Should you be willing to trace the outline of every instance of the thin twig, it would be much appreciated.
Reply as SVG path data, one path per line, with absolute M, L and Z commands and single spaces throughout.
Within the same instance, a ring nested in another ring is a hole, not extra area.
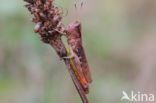
M 75 74 L 73 68 L 72 70 L 72 66 L 71 63 L 69 59 L 63 59 L 68 70 L 72 79 L 75 86 L 80 96 L 83 103 L 89 103 L 89 102 L 83 89 L 78 79 Z M 64 52 L 66 49 L 62 41 L 59 40 L 62 40 L 58 38 L 58 34 L 57 33 L 57 38 L 54 39 L 56 40 L 50 40 L 53 42 L 50 42 L 50 44 L 55 50 L 60 58 L 61 58 L 62 55 L 60 54 L 65 54 L 61 52 Z M 58 46 L 60 46 L 61 44 L 61 49 L 58 48 Z M 53 45 L 56 44 L 58 45 Z M 56 43 L 57 42 L 59 43 Z
M 88 99 L 87 98 L 81 85 L 80 84 L 80 83 L 76 77 L 75 73 L 74 72 L 70 63 L 69 59 L 64 59 L 64 61 L 70 74 L 74 84 L 80 96 L 83 103 L 89 103 Z

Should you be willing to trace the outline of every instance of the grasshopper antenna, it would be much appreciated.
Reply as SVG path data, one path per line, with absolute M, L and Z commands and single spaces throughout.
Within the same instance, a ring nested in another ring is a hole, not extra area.
M 81 2 L 81 10 L 83 6 L 83 2 Z
M 80 8 L 78 10 L 78 1 L 75 1 L 75 11 L 76 19 L 77 21 L 80 17 L 80 12 L 82 11 L 83 5 L 83 1 L 81 1 Z
M 78 16 L 77 4 L 75 1 L 75 13 L 76 19 L 77 21 L 79 14 Z

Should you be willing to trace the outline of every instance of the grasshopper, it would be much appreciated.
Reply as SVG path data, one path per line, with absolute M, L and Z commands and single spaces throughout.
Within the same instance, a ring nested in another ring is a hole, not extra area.
M 65 32 L 66 32 L 67 41 L 71 52 L 71 55 L 67 57 L 64 58 L 70 58 L 71 64 L 75 66 L 74 69 L 79 80 L 86 94 L 89 93 L 89 87 L 88 83 L 91 83 L 92 81 L 92 79 L 90 71 L 88 64 L 88 63 L 85 53 L 82 43 L 81 29 L 81 25 L 80 20 L 79 22 L 78 20 L 70 24 L 69 25 L 66 30 Z

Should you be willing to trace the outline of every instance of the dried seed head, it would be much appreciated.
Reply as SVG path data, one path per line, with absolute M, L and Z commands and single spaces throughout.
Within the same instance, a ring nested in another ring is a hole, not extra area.
M 54 0 L 23 0 L 29 3 L 29 4 L 24 5 L 27 7 L 31 14 L 35 15 L 34 16 L 32 19 L 32 22 L 36 23 L 35 27 L 34 28 L 34 32 L 39 34 L 39 38 L 45 43 L 52 45 L 55 50 L 60 57 L 65 56 L 67 55 L 66 50 L 63 43 L 62 44 L 61 38 L 62 34 L 55 30 L 59 30 L 60 31 L 64 30 L 61 25 L 63 24 L 61 23 L 62 17 L 62 13 L 60 12 L 58 7 L 54 5 Z
M 36 24 L 34 28 L 34 32 L 37 33 L 39 30 L 41 26 L 41 22 L 40 22 L 36 23 Z
M 60 12 L 59 11 L 58 7 L 57 7 L 53 5 L 54 0 L 24 0 L 30 3 L 26 5 L 26 6 L 31 13 L 32 14 L 34 15 L 34 18 L 31 20 L 36 23 L 36 25 L 34 29 L 35 32 L 39 32 L 39 35 L 43 35 L 40 37 L 45 37 L 45 33 L 47 37 L 48 35 L 48 37 L 53 35 L 56 33 L 52 32 L 50 33 L 47 31 L 52 31 L 53 29 L 57 29 L 59 27 L 60 30 L 61 27 L 57 25 L 60 25 L 61 24 L 62 16 Z M 40 23 L 41 21 L 42 23 L 42 24 Z M 59 35 L 61 35 L 60 33 Z M 40 29 L 42 30 L 39 30 Z

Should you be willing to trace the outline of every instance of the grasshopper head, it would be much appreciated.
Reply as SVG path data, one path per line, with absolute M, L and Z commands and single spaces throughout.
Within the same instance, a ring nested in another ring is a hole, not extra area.
M 71 35 L 71 38 L 81 38 L 81 25 L 80 21 L 76 21 L 74 22 L 68 26 L 67 31 L 69 34 L 70 37 Z

